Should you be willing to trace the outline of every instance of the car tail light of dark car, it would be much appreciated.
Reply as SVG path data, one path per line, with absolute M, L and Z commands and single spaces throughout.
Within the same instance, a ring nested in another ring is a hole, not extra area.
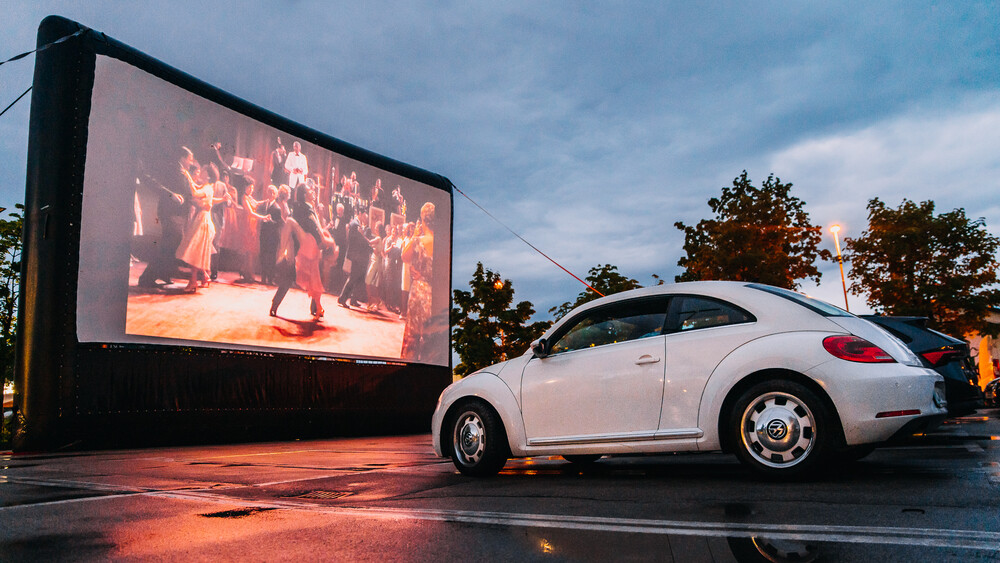
M 932 367 L 937 367 L 947 363 L 953 359 L 961 357 L 962 352 L 951 348 L 944 347 L 942 348 L 921 353 L 922 357 L 929 362 Z
M 823 341 L 823 346 L 829 353 L 838 358 L 848 361 L 866 363 L 896 363 L 891 355 L 872 343 L 860 337 L 849 335 L 828 336 Z

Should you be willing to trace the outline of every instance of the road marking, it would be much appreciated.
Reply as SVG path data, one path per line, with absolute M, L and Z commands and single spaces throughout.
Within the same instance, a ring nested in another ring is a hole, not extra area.
M 243 501 L 215 493 L 196 491 L 169 491 L 149 494 L 154 496 L 270 508 L 313 511 L 341 516 L 398 520 L 415 520 L 539 528 L 549 528 L 605 532 L 720 537 L 758 537 L 802 541 L 908 545 L 976 549 L 1000 549 L 1000 533 L 970 530 L 819 525 L 744 524 L 738 523 L 682 521 L 561 515 L 553 515 L 434 509 L 412 509 L 377 507 L 334 507 L 293 500 L 267 501 Z
M 178 490 L 159 490 L 62 480 L 18 479 L 18 483 L 80 488 L 115 494 L 0 507 L 0 513 L 37 507 L 140 496 L 241 506 L 315 512 L 339 516 L 388 520 L 408 520 L 621 533 L 715 537 L 753 537 L 781 540 L 867 544 L 913 545 L 931 547 L 1000 550 L 1000 532 L 972 530 L 826 525 L 805 525 L 684 521 L 606 517 L 409 508 L 331 506 L 292 499 L 272 500 L 256 500 L 236 498 L 206 489 Z
M 241 453 L 236 454 L 209 456 L 201 456 L 192 459 L 221 459 L 241 457 L 249 457 L 266 456 L 283 455 L 303 453 L 315 453 L 320 452 L 330 454 L 330 450 L 314 449 L 304 449 L 302 450 L 276 451 L 272 452 Z
M 111 484 L 57 479 L 37 479 L 17 477 L 7 477 L 8 482 L 13 483 L 43 486 L 80 489 L 103 492 L 120 493 L 136 493 L 143 492 L 160 491 L 161 489 L 137 487 L 125 486 Z

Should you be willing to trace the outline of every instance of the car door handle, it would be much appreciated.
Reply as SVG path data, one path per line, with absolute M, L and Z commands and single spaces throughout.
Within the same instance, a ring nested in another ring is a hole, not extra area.
M 660 361 L 660 357 L 654 357 L 650 355 L 644 355 L 635 361 L 636 366 L 637 365 L 653 364 Z

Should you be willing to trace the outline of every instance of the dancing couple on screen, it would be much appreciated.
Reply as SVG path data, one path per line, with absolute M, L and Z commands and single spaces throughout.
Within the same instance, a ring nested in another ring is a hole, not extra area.
M 314 319 L 322 318 L 325 312 L 322 306 L 321 299 L 324 289 L 320 271 L 320 262 L 323 248 L 330 248 L 337 252 L 335 241 L 326 230 L 321 228 L 320 220 L 315 208 L 317 194 L 314 188 L 306 183 L 300 183 L 294 189 L 292 209 L 281 230 L 274 273 L 278 287 L 273 297 L 269 314 L 273 317 L 277 316 L 277 311 L 289 289 L 296 284 L 310 296 L 310 312 Z

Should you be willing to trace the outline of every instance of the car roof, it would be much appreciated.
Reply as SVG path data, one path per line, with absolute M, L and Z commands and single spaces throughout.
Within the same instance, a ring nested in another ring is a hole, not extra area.
M 626 300 L 650 296 L 690 294 L 720 299 L 741 307 L 749 311 L 762 321 L 776 321 L 780 319 L 789 323 L 789 328 L 796 325 L 821 323 L 825 325 L 829 322 L 824 317 L 805 306 L 775 294 L 752 287 L 764 285 L 753 282 L 739 281 L 695 281 L 659 285 L 620 292 L 591 301 L 576 308 L 555 323 L 546 334 L 552 334 L 569 319 L 589 310 Z
M 690 293 L 701 294 L 723 298 L 737 295 L 744 290 L 750 282 L 732 281 L 693 281 L 664 284 L 624 291 L 602 297 L 584 304 L 571 311 L 578 312 L 624 300 L 647 296 L 668 295 Z

